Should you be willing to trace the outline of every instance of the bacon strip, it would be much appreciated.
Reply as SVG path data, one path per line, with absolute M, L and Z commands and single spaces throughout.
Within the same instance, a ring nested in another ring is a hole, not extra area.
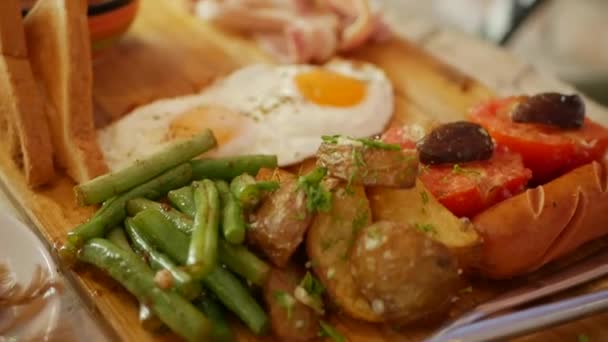
M 216 0 L 198 0 L 196 7 L 197 15 L 218 25 L 252 35 L 262 47 L 283 63 L 296 63 L 325 62 L 339 52 L 351 51 L 371 41 L 376 41 L 388 37 L 390 32 L 379 14 L 372 11 L 367 0 Z

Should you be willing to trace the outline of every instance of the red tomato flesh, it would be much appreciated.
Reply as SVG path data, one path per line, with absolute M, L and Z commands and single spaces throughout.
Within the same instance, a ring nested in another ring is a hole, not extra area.
M 432 166 L 422 171 L 419 177 L 431 193 L 447 208 L 457 216 L 471 217 L 497 203 L 524 191 L 528 182 L 532 176 L 531 170 L 525 168 L 519 155 L 502 148 L 497 148 L 489 160 L 458 164 Z
M 586 118 L 582 128 L 575 130 L 567 130 L 540 124 L 516 123 L 511 120 L 511 111 L 522 97 L 511 97 L 504 99 L 491 101 L 474 108 L 470 114 L 470 119 L 486 128 L 497 144 L 521 155 L 525 166 L 532 170 L 534 183 L 545 183 L 575 168 L 604 157 L 608 148 L 608 130 Z
M 532 176 L 531 171 L 524 167 L 521 156 L 498 146 L 489 160 L 458 164 L 451 164 L 428 166 L 422 168 L 419 177 L 431 194 L 450 211 L 457 216 L 464 217 L 470 217 L 503 200 L 524 191 L 528 182 Z M 384 142 L 398 144 L 408 149 L 415 145 L 402 128 L 390 128 L 382 137 Z

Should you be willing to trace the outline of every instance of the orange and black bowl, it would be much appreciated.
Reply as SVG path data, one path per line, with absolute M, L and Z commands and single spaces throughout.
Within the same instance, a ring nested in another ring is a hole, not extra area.
M 88 0 L 88 16 L 89 28 L 93 51 L 98 52 L 110 46 L 122 36 L 128 29 L 136 16 L 139 4 L 139 0 Z M 22 8 L 25 16 L 28 10 L 37 0 L 22 0 Z M 67 0 L 71 2 L 77 0 Z

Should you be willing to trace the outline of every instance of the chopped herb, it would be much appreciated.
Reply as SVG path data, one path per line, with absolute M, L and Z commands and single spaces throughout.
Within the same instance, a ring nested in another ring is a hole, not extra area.
M 331 193 L 323 186 L 322 181 L 327 172 L 327 169 L 319 167 L 304 176 L 301 176 L 298 181 L 298 188 L 304 191 L 307 197 L 307 210 L 312 213 L 315 212 L 328 212 L 331 208 L 332 200 Z
M 306 290 L 309 295 L 314 296 L 322 296 L 325 291 L 325 289 L 323 285 L 309 272 L 307 272 L 305 276 L 302 280 L 300 284 L 300 286 Z
M 327 136 L 327 135 L 321 137 L 323 142 L 329 144 L 337 144 L 341 136 L 342 135 L 331 135 Z
M 354 147 L 352 150 L 352 159 L 354 163 L 358 168 L 362 168 L 366 166 L 366 163 L 363 157 L 363 155 L 361 149 Z
M 579 334 L 577 338 L 577 341 L 580 342 L 588 342 L 590 341 L 587 335 L 583 334 Z
M 422 191 L 421 193 L 420 191 L 420 197 L 421 195 L 422 202 L 424 205 L 428 204 L 429 200 L 429 197 L 427 192 L 426 191 Z
M 352 187 L 352 184 L 356 175 L 356 172 L 354 172 L 349 175 L 346 187 L 345 186 L 345 191 L 347 195 L 351 196 L 355 194 L 355 192 Z
M 355 139 L 355 140 L 360 142 L 365 146 L 371 148 L 387 150 L 392 150 L 397 151 L 401 150 L 401 149 L 400 145 L 396 144 L 389 144 L 377 139 L 361 138 L 359 139 Z
M 322 252 L 324 252 L 334 246 L 337 241 L 333 239 L 325 239 L 321 241 L 321 248 Z
M 397 144 L 392 144 L 386 143 L 378 139 L 364 138 L 354 138 L 349 136 L 345 137 L 338 135 L 330 135 L 326 136 L 321 136 L 323 142 L 329 144 L 338 144 L 341 139 L 351 140 L 351 141 L 360 143 L 364 146 L 370 148 L 389 150 L 399 150 L 402 148 Z
M 302 212 L 298 213 L 297 214 L 295 218 L 299 221 L 302 221 L 306 219 L 306 213 Z
M 481 176 L 481 173 L 478 171 L 471 169 L 462 168 L 459 164 L 454 164 L 452 170 L 453 173 L 457 174 L 468 175 Z
M 434 233 L 436 232 L 436 228 L 431 224 L 424 224 L 416 223 L 414 226 L 414 228 L 420 231 L 427 233 Z
M 284 291 L 274 291 L 273 296 L 278 305 L 287 311 L 287 315 L 288 319 L 291 319 L 293 313 L 293 309 L 296 303 L 295 299 L 288 293 Z
M 319 337 L 326 337 L 330 339 L 335 342 L 346 342 L 346 338 L 334 327 L 328 323 L 322 320 L 319 321 L 320 327 Z
M 367 231 L 367 236 L 370 238 L 378 240 L 382 238 L 382 234 L 381 233 L 377 227 L 372 227 L 372 229 L 369 229 L 368 233 Z
M 348 241 L 346 252 L 342 255 L 341 259 L 344 261 L 347 259 L 354 244 L 356 238 L 360 230 L 368 225 L 369 216 L 367 211 L 365 208 L 361 208 L 357 213 L 352 222 L 351 231 L 351 236 Z
M 467 286 L 469 287 L 464 288 L 459 291 L 461 294 L 468 293 L 472 293 L 473 291 L 473 287 L 471 286 Z
M 304 304 L 314 309 L 318 314 L 324 314 L 323 301 L 322 295 L 325 291 L 324 286 L 308 271 L 305 276 L 302 280 L 297 288 L 295 289 L 294 294 L 297 299 Z
M 356 215 L 353 220 L 352 223 L 352 235 L 355 236 L 359 233 L 358 232 L 366 226 L 368 222 L 368 214 L 367 210 L 360 210 Z

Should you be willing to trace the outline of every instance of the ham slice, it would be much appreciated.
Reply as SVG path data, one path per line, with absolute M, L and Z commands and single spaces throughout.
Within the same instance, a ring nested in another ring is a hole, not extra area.
M 388 27 L 383 21 L 379 13 L 374 12 L 367 0 L 201 0 L 197 0 L 195 10 L 197 15 L 218 25 L 250 35 L 267 51 L 284 63 L 322 63 L 330 59 L 337 53 L 351 51 L 369 42 L 387 38 L 390 34 Z

